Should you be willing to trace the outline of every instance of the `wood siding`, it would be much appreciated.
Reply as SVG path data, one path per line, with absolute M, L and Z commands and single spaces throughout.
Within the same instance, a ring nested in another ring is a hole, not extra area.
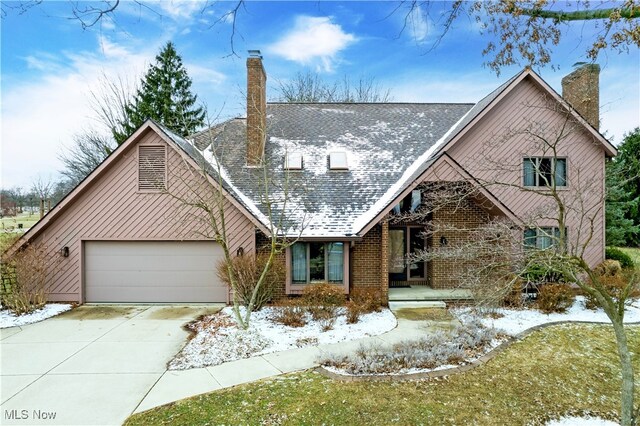
M 214 193 L 201 176 L 184 161 L 183 157 L 154 132 L 150 130 L 140 136 L 138 144 L 132 144 L 110 167 L 86 185 L 82 192 L 33 240 L 46 245 L 52 256 L 60 256 L 59 252 L 62 247 L 69 246 L 69 257 L 64 258 L 48 280 L 49 300 L 83 302 L 82 241 L 161 241 L 210 240 L 213 236 L 205 218 L 197 208 L 185 208 L 183 204 L 170 195 L 161 193 L 146 193 L 138 191 L 138 145 L 167 145 L 169 193 L 189 197 L 191 190 L 201 195 L 209 187 L 208 191 Z M 255 251 L 255 228 L 248 218 L 227 200 L 225 206 L 228 233 L 232 253 L 242 246 L 246 254 Z M 203 184 L 199 186 L 192 185 L 199 180 Z
M 522 185 L 523 174 L 522 161 L 524 157 L 553 155 L 537 148 L 529 136 L 516 132 L 532 125 L 532 133 L 552 138 L 565 121 L 566 115 L 559 111 L 555 102 L 531 78 L 527 78 L 496 104 L 482 120 L 465 133 L 459 141 L 447 148 L 447 153 L 467 171 L 482 182 L 509 209 L 526 222 L 531 215 L 553 205 L 549 197 L 525 191 L 517 186 Z M 568 187 L 559 191 L 567 204 L 576 207 L 581 204 L 580 210 L 590 212 L 586 215 L 593 220 L 593 237 L 585 253 L 586 259 L 592 267 L 604 259 L 604 205 L 602 201 L 604 190 L 604 171 L 605 153 L 601 144 L 581 124 L 572 124 L 573 128 L 557 146 L 557 157 L 567 157 L 567 169 Z M 578 239 L 584 241 L 590 225 L 580 219 L 583 214 L 569 213 L 567 219 L 569 244 L 576 244 Z M 553 226 L 558 224 L 551 220 L 538 220 L 538 226 Z M 505 135 L 510 131 L 515 133 L 506 140 Z M 583 200 L 575 199 L 580 194 Z

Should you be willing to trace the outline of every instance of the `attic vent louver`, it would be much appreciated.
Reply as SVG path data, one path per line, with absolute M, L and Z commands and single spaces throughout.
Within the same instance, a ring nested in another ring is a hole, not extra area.
M 303 158 L 301 153 L 297 152 L 287 152 L 285 159 L 285 164 L 284 166 L 286 170 L 302 170 L 303 166 Z
M 346 152 L 340 151 L 336 152 L 331 152 L 329 155 L 329 170 L 348 170 L 347 157 Z
M 166 147 L 162 145 L 139 146 L 138 153 L 138 190 L 143 191 L 163 191 L 166 187 Z

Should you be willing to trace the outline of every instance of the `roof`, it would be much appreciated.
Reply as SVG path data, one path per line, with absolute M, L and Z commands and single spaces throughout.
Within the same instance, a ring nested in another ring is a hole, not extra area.
M 359 233 L 354 227 L 355 220 L 367 213 L 400 179 L 416 160 L 431 148 L 436 146 L 472 108 L 474 104 L 319 104 L 271 103 L 267 106 L 268 133 L 265 151 L 265 159 L 273 183 L 287 182 L 287 187 L 272 185 L 269 191 L 271 197 L 282 203 L 287 199 L 283 228 L 290 235 L 300 234 L 304 237 L 347 237 Z M 231 182 L 266 214 L 266 204 L 260 202 L 265 190 L 257 184 L 261 179 L 261 170 L 245 166 L 245 150 L 246 120 L 235 119 L 213 129 L 215 150 Z M 328 170 L 328 154 L 337 151 L 347 152 L 348 170 Z M 300 152 L 303 157 L 303 171 L 285 171 L 283 165 L 286 152 Z M 195 136 L 197 146 L 208 145 L 206 132 Z

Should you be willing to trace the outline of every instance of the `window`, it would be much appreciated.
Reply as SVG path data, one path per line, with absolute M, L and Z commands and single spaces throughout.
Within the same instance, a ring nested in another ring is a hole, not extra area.
M 407 213 L 413 213 L 421 206 L 422 200 L 421 190 L 415 188 L 410 194 L 405 197 L 402 201 L 393 208 L 392 212 L 396 214 Z
M 141 145 L 138 150 L 138 190 L 143 191 L 163 191 L 166 187 L 166 147 L 163 145 Z
M 538 228 L 527 228 L 524 232 L 524 241 L 525 247 L 538 249 L 542 250 L 554 247 L 557 243 L 560 237 L 560 230 L 556 227 L 542 227 Z M 565 231 L 565 240 L 566 238 L 566 229 Z
M 285 164 L 284 166 L 286 170 L 303 170 L 303 158 L 301 153 L 297 152 L 287 152 L 285 159 Z
M 554 181 L 556 187 L 561 187 L 566 186 L 566 170 L 567 162 L 566 158 L 542 157 L 535 157 L 531 158 L 525 158 L 523 164 L 523 185 L 531 187 L 553 187 Z
M 331 152 L 329 155 L 329 170 L 348 170 L 347 157 L 346 152 Z
M 343 283 L 344 277 L 344 242 L 338 242 L 322 243 L 320 242 L 312 242 L 308 243 L 296 243 L 291 246 L 291 258 L 292 284 L 303 284 L 319 282 L 339 283 Z

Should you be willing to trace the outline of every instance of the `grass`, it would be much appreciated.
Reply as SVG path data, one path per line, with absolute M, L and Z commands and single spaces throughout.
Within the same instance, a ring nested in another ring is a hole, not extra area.
M 446 308 L 404 308 L 396 311 L 395 312 L 396 317 L 414 321 L 448 321 L 453 320 L 453 317 Z
M 514 344 L 486 364 L 468 372 L 443 378 L 403 382 L 346 382 L 333 380 L 311 371 L 288 375 L 197 396 L 131 416 L 125 425 L 210 424 L 332 424 L 339 425 L 364 424 L 439 425 L 470 424 L 485 425 L 508 424 L 541 424 L 550 419 L 566 415 L 592 415 L 616 421 L 619 408 L 620 373 L 612 329 L 603 325 L 573 325 L 547 327 Z M 640 347 L 640 326 L 629 327 L 630 347 Z M 640 369 L 640 353 L 634 356 L 634 366 Z
M 619 249 L 631 257 L 635 264 L 636 268 L 636 269 L 640 271 L 640 248 L 618 247 Z
M 19 215 L 10 217 L 5 217 L 0 220 L 0 230 L 9 229 L 13 230 L 18 228 L 18 224 L 22 224 L 24 230 L 25 230 L 33 226 L 39 219 L 39 214 L 32 214 L 24 213 Z

